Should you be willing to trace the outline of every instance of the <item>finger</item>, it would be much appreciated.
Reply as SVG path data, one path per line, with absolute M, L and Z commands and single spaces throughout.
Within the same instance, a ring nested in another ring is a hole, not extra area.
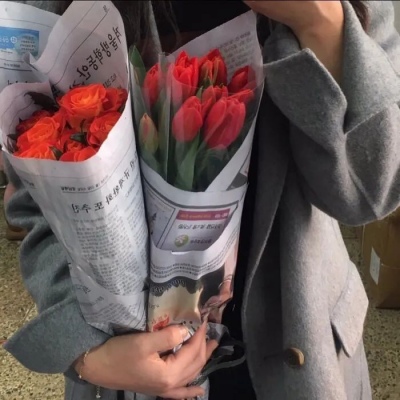
M 218 346 L 220 344 L 215 340 L 211 340 L 207 342 L 206 347 L 206 359 L 207 361 L 211 358 L 212 354 Z M 201 365 L 189 378 L 188 383 L 192 382 L 199 376 L 202 371 L 204 367 L 204 365 Z
M 189 364 L 194 364 L 198 361 L 202 364 L 201 356 L 204 356 L 202 361 L 205 361 L 206 349 L 206 337 L 207 325 L 205 322 L 196 332 L 190 340 L 184 344 L 180 350 L 175 354 L 175 359 L 180 362 Z
M 186 343 L 182 347 L 177 353 L 169 356 L 165 359 L 169 373 L 176 377 L 178 383 L 183 386 L 190 382 L 197 372 L 202 369 L 206 362 L 206 324 L 203 324 L 198 330 L 192 338 Z
M 206 359 L 209 360 L 215 350 L 217 349 L 219 344 L 218 341 L 214 340 L 209 340 L 206 345 Z
M 204 391 L 201 387 L 197 387 L 195 386 L 193 387 L 186 387 L 174 389 L 165 393 L 162 394 L 162 397 L 168 399 L 172 399 L 176 400 L 187 399 L 195 398 L 198 396 L 204 396 L 205 392 Z
M 160 353 L 168 351 L 181 344 L 188 335 L 188 331 L 186 327 L 182 325 L 176 325 L 167 327 L 159 331 L 146 334 L 146 338 L 144 345 L 148 354 Z

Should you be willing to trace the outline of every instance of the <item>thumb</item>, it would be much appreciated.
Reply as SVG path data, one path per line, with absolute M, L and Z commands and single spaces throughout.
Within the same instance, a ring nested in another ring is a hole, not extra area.
M 159 331 L 153 332 L 147 334 L 147 343 L 148 349 L 150 353 L 162 353 L 171 350 L 177 346 L 181 344 L 188 339 L 189 335 L 188 329 L 182 325 L 174 325 L 165 328 Z

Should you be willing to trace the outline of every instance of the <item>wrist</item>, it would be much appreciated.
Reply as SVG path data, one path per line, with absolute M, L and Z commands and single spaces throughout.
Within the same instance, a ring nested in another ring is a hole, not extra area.
M 292 28 L 299 42 L 302 49 L 310 49 L 330 73 L 339 84 L 341 80 L 342 70 L 343 47 L 344 45 L 344 18 L 343 9 L 341 3 L 332 1 L 326 3 L 333 3 L 341 9 L 336 10 L 336 14 L 326 15 L 325 14 L 312 25 L 310 25 L 306 28 Z
M 97 348 L 92 348 L 94 349 L 90 349 L 77 358 L 73 365 L 73 366 L 79 378 L 80 379 L 92 383 L 96 380 L 96 373 L 95 375 L 96 367 L 96 363 L 95 361 L 96 355 L 95 355 Z

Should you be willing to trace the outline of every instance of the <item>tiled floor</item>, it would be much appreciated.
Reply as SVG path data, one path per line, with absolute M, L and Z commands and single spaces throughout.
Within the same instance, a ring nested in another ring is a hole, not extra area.
M 365 334 L 365 340 L 371 375 L 375 400 L 400 400 L 400 311 L 375 310 L 371 308 L 368 315 Z M 2 213 L 0 213 L 0 340 L 5 339 L 36 314 L 34 305 L 25 291 L 18 272 L 18 245 L 5 240 L 3 234 L 5 228 Z M 4 351 L 0 347 L 0 400 L 62 400 L 63 386 L 62 376 L 55 376 L 41 375 L 29 372 Z M 354 262 L 359 265 L 361 259 L 359 242 L 353 229 L 344 229 L 343 232 L 349 251 Z M 0 200 L 0 211 L 3 205 Z
M 364 336 L 366 349 L 374 395 L 374 400 L 400 400 L 400 311 L 380 310 L 370 307 L 367 318 Z M 357 238 L 354 230 L 349 228 L 343 228 L 343 235 L 350 255 L 352 259 L 360 268 L 361 276 L 364 276 L 364 268 L 361 267 L 361 255 L 360 240 Z

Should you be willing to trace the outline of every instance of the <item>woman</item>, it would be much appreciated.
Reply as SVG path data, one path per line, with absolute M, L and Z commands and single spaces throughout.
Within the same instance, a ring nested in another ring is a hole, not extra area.
M 362 2 L 290 1 L 246 1 L 247 5 L 264 17 L 274 20 L 272 33 L 265 18 L 259 18 L 264 48 L 266 87 L 260 110 L 249 178 L 250 184 L 244 212 L 234 299 L 225 312 L 225 322 L 238 340 L 242 335 L 247 346 L 247 362 L 241 367 L 214 374 L 211 384 L 211 399 L 370 400 L 371 393 L 362 337 L 367 299 L 356 269 L 349 261 L 336 220 L 352 225 L 363 224 L 386 215 L 398 207 L 400 186 L 400 110 L 400 39 L 393 26 L 393 8 L 391 2 L 380 1 L 368 2 L 368 9 Z M 213 349 L 205 345 L 204 327 L 173 357 L 161 359 L 158 354 L 178 344 L 185 333 L 174 327 L 160 331 L 112 338 L 86 324 L 81 314 L 71 283 L 65 257 L 39 210 L 11 170 L 11 179 L 18 188 L 8 207 L 8 218 L 12 224 L 28 228 L 30 232 L 21 249 L 21 267 L 26 284 L 39 307 L 39 316 L 19 331 L 7 342 L 6 349 L 33 371 L 52 373 L 64 372 L 67 377 L 66 398 L 76 400 L 94 399 L 96 385 L 102 386 L 102 399 L 117 399 L 117 388 L 175 399 L 192 397 L 202 393 L 200 388 L 186 388 L 186 384 L 198 373 Z M 176 1 L 165 7 L 161 1 L 153 1 L 154 11 L 148 19 L 149 2 L 122 2 L 115 2 L 123 15 L 130 45 L 147 36 L 146 54 L 152 55 L 158 42 L 155 20 L 165 50 L 169 51 L 176 42 L 175 27 L 179 30 L 181 43 L 247 10 L 239 1 L 218 2 Z M 30 2 L 61 14 L 69 2 Z

